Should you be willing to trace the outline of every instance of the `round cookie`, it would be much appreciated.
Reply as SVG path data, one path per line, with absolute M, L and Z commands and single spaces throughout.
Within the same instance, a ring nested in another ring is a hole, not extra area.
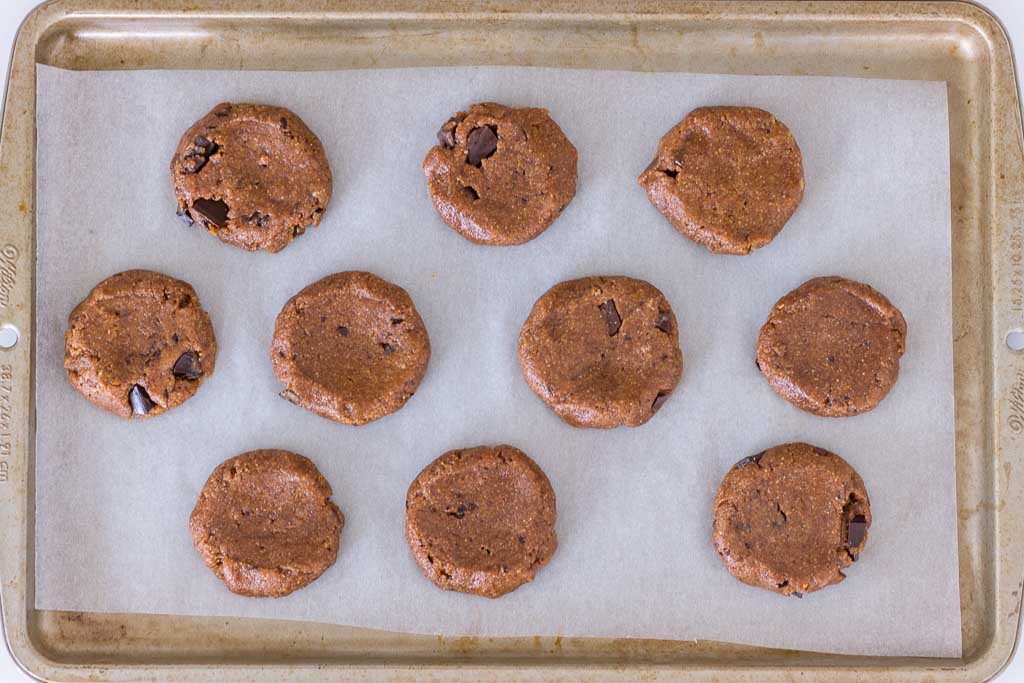
M 869 499 L 862 479 L 843 459 L 831 452 L 803 443 L 791 443 L 774 447 L 738 462 L 725 476 L 714 502 L 713 543 L 724 564 L 733 576 L 747 584 L 798 597 L 844 580 L 843 570 L 857 560 L 866 542 L 871 519 Z
M 415 559 L 423 574 L 441 589 L 497 598 L 533 580 L 537 570 L 548 562 L 557 548 L 555 495 L 544 472 L 520 450 L 507 445 L 449 451 L 427 466 L 410 485 L 406 502 L 406 537 Z
M 899 371 L 899 360 L 904 352 L 907 329 L 903 315 L 882 294 L 867 285 L 840 277 L 831 276 L 812 279 L 786 295 L 776 303 L 760 332 L 757 348 L 757 365 L 777 393 L 795 406 L 820 416 L 844 417 L 866 412 L 877 406 L 895 384 Z
M 322 144 L 298 116 L 286 109 L 267 105 L 221 103 L 188 129 L 181 138 L 170 165 L 179 216 L 188 224 L 198 223 L 227 243 L 248 250 L 280 251 L 309 226 L 317 226 L 332 194 L 332 175 Z
M 214 370 L 217 348 L 212 325 L 193 287 L 187 283 L 153 271 L 131 270 L 114 275 L 101 282 L 71 312 L 65 337 L 65 367 L 71 385 L 98 407 L 124 418 L 156 416 L 179 405 L 191 397 Z
M 335 563 L 345 517 L 331 500 L 332 488 L 309 459 L 285 450 L 255 450 L 229 459 L 215 469 L 203 487 L 189 521 L 190 532 L 196 549 L 207 566 L 222 580 L 231 592 L 253 597 L 280 597 L 308 585 Z
M 746 254 L 769 243 L 783 227 L 801 202 L 804 188 L 802 157 L 799 147 L 787 127 L 767 111 L 746 107 L 704 107 L 691 112 L 662 138 L 655 158 L 639 178 L 651 202 L 679 232 L 715 253 Z
M 423 168 L 435 208 L 448 225 L 472 242 L 489 245 L 516 245 L 529 241 L 549 227 L 576 194 L 577 151 L 545 109 L 535 108 L 512 108 L 493 103 L 472 104 L 468 112 L 458 112 L 445 123 L 437 134 L 438 144 L 426 156 Z
M 559 283 L 538 299 L 522 328 L 519 339 L 518 352 L 523 374 L 530 388 L 562 419 L 573 426 L 606 428 L 641 425 L 660 409 L 681 379 L 683 366 L 676 319 L 669 303 L 658 289 L 645 281 L 619 276 L 595 276 Z
M 328 276 L 308 286 L 288 301 L 277 318 L 271 349 L 271 358 L 276 378 L 286 385 L 282 397 L 319 415 L 341 423 L 360 425 L 397 411 L 415 392 L 426 371 L 430 355 L 430 344 L 426 328 L 411 299 L 404 289 L 367 272 L 343 272 Z

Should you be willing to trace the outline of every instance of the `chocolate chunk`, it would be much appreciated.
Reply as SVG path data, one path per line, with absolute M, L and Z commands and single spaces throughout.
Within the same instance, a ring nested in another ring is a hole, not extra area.
M 288 130 L 288 122 L 286 118 L 284 117 L 280 117 L 280 128 L 283 130 Z
M 460 503 L 455 512 L 448 512 L 449 515 L 461 520 L 465 515 L 466 512 L 473 511 L 478 509 L 478 505 L 474 503 Z
M 819 456 L 824 457 L 828 457 L 832 455 L 831 453 L 819 447 L 814 446 L 812 448 L 815 453 Z
M 803 593 L 799 592 L 793 592 L 791 595 L 797 598 L 803 599 Z
M 857 515 L 848 522 L 847 531 L 847 542 L 849 546 L 854 547 L 859 546 L 865 537 L 867 526 L 866 518 L 862 515 Z
M 147 415 L 156 405 L 142 386 L 134 384 L 129 393 L 129 401 L 134 415 Z
M 437 136 L 438 143 L 443 147 L 450 149 L 454 148 L 456 145 L 455 130 L 457 126 L 465 117 L 457 115 L 448 119 L 438 131 Z
M 293 391 L 289 389 L 285 389 L 279 393 L 280 397 L 294 404 L 298 404 L 299 398 L 297 394 Z
M 482 160 L 489 157 L 494 154 L 497 148 L 498 137 L 496 127 L 488 125 L 472 129 L 467 137 L 467 163 L 474 166 L 479 167 Z
M 193 351 L 186 351 L 176 360 L 172 367 L 172 373 L 175 378 L 190 380 L 196 380 L 203 376 L 202 366 L 197 352 Z
M 760 452 L 760 453 L 750 456 L 744 458 L 738 462 L 734 465 L 734 469 L 742 468 L 750 465 L 759 463 L 760 460 L 764 454 L 764 451 Z
M 657 412 L 662 407 L 669 397 L 670 393 L 666 392 L 659 392 L 656 397 L 652 404 L 652 413 Z
M 209 159 L 219 148 L 217 144 L 202 135 L 194 137 L 193 144 L 184 157 L 182 166 L 183 172 L 191 174 L 197 173 L 205 166 Z
M 678 175 L 678 171 L 674 169 L 667 169 L 662 172 L 666 175 L 671 178 L 676 178 Z
M 194 200 L 190 208 L 194 212 L 199 215 L 199 218 L 208 224 L 211 224 L 217 227 L 223 227 L 227 226 L 229 207 L 223 200 L 213 200 L 205 198 L 199 198 Z
M 382 343 L 382 347 L 385 353 L 388 354 L 394 353 L 395 349 L 393 346 L 388 343 Z
M 520 544 L 525 544 L 526 540 L 525 534 L 520 533 L 517 537 Z
M 655 322 L 655 327 L 666 333 L 672 333 L 672 325 L 670 313 L 663 311 L 659 311 L 658 315 Z
M 269 226 L 270 216 L 257 211 L 252 212 L 254 213 L 242 216 L 243 220 L 249 223 L 255 223 L 258 227 L 263 228 Z
M 598 306 L 598 307 L 606 322 L 609 336 L 614 336 L 619 330 L 622 324 L 622 320 L 617 310 L 614 300 L 610 299 Z
M 340 326 L 336 329 L 340 335 L 344 337 L 347 337 L 349 333 L 349 328 L 346 326 Z
M 182 222 L 186 223 L 188 226 L 192 226 L 195 223 L 190 213 L 186 207 L 179 205 L 178 209 L 176 210 L 176 214 Z

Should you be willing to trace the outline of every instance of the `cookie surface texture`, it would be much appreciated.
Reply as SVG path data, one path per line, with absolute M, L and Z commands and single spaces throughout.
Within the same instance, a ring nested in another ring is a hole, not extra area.
M 332 274 L 308 286 L 288 301 L 277 318 L 271 349 L 271 358 L 276 378 L 285 385 L 282 397 L 321 416 L 345 424 L 360 425 L 398 411 L 415 392 L 425 374 L 430 356 L 430 343 L 426 328 L 411 299 L 404 289 L 369 273 L 352 271 Z
M 221 103 L 189 128 L 182 136 L 171 162 L 171 174 L 180 217 L 187 223 L 204 227 L 224 242 L 250 251 L 259 250 L 278 252 L 309 227 L 318 225 L 332 195 L 332 175 L 322 144 L 299 117 L 287 109 L 267 105 Z
M 760 332 L 757 347 L 757 365 L 774 390 L 793 405 L 817 415 L 831 417 L 846 417 L 869 411 L 878 405 L 894 386 L 898 377 L 900 360 L 905 348 L 907 325 L 900 311 L 882 294 L 865 284 L 835 276 L 813 278 L 777 301 Z
M 411 484 L 406 499 L 406 538 L 420 571 L 439 588 L 497 598 L 534 579 L 536 572 L 548 562 L 557 548 L 555 493 L 541 468 L 521 451 L 511 446 L 501 445 L 449 451 L 428 465 Z
M 471 105 L 468 111 L 455 114 L 438 131 L 438 144 L 430 150 L 423 165 L 433 203 L 441 218 L 453 229 L 472 242 L 488 245 L 518 245 L 535 238 L 552 224 L 576 194 L 577 151 L 545 109 L 535 108 L 513 108 L 493 103 Z
M 862 479 L 842 458 L 826 450 L 803 443 L 792 443 L 778 446 L 740 461 L 725 476 L 714 503 L 713 544 L 727 569 L 742 582 L 787 595 L 801 595 L 843 581 L 843 571 L 859 557 L 865 546 L 871 521 L 870 503 Z
M 521 330 L 518 348 L 520 363 L 527 385 L 560 417 L 572 426 L 606 428 L 641 425 L 651 418 L 667 401 L 682 377 L 683 361 L 676 318 L 671 306 L 659 290 L 645 281 L 619 276 L 594 276 L 559 283 L 538 299 Z
M 187 283 L 153 271 L 133 270 L 113 275 L 98 284 L 70 314 L 65 339 L 65 368 L 71 385 L 96 406 L 124 418 L 156 416 L 174 408 L 192 397 L 214 370 L 217 348 L 212 324 L 193 287 Z
M 766 245 L 780 232 L 802 200 L 804 188 L 802 155 L 793 136 L 785 125 L 768 112 L 750 107 L 704 107 L 691 112 L 661 139 L 656 156 L 639 179 L 651 202 L 680 233 L 715 253 L 741 255 Z
M 201 491 L 189 522 L 194 545 L 205 563 L 233 593 L 256 597 L 281 597 L 311 583 L 336 561 L 344 516 L 331 500 L 331 487 L 309 459 L 285 450 L 258 450 L 245 453 L 224 462 L 215 469 Z

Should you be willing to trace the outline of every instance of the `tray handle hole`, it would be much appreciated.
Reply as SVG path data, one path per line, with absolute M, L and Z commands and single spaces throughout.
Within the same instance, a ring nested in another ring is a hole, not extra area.
M 1024 330 L 1019 329 L 1015 329 L 1008 332 L 1005 339 L 1007 346 L 1012 350 L 1018 352 L 1024 350 Z
M 20 335 L 18 328 L 10 324 L 5 324 L 0 327 L 0 349 L 11 349 L 16 345 L 19 339 Z

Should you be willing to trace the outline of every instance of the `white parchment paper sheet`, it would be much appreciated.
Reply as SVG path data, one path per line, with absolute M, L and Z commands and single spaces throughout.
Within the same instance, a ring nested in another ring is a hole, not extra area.
M 707 638 L 770 646 L 851 653 L 960 656 L 952 379 L 949 162 L 946 90 L 942 83 L 824 78 L 745 77 L 488 67 L 301 73 L 215 72 L 72 72 L 38 67 L 38 162 L 36 600 L 37 608 L 290 618 L 422 633 Z M 686 372 L 677 392 L 648 424 L 638 429 L 582 430 L 563 425 L 526 387 L 515 356 L 518 331 L 534 301 L 556 281 L 592 274 L 623 274 L 646 279 L 665 292 L 680 321 Z M 864 477 L 874 509 L 870 543 L 844 583 L 797 601 L 740 584 L 726 572 L 710 544 L 711 506 L 719 482 L 733 462 L 777 443 L 803 439 L 842 454 Z M 351 269 L 368 269 L 407 288 L 428 326 L 434 351 L 425 381 L 404 410 L 356 429 L 332 423 L 280 400 L 268 356 L 275 316 L 289 297 L 324 274 Z M 194 121 L 221 100 L 275 103 L 295 110 L 322 139 L 334 172 L 336 192 L 322 223 L 277 255 L 245 253 L 177 220 L 167 165 L 180 135 Z M 504 442 L 519 446 L 546 470 L 558 495 L 558 552 L 534 582 L 497 601 L 439 591 L 419 574 L 403 538 L 405 489 L 422 467 L 447 449 Z M 803 151 L 807 183 L 803 205 L 772 245 L 746 257 L 713 256 L 677 234 L 647 201 L 635 178 L 652 158 L 658 138 L 692 108 L 711 104 L 752 104 L 772 111 L 791 128 Z M 219 347 L 217 371 L 190 402 L 154 421 L 122 421 L 93 407 L 70 388 L 61 365 L 68 312 L 103 278 L 130 267 L 155 269 L 192 282 L 213 319 Z M 247 449 L 287 448 L 311 457 L 329 480 L 346 518 L 338 563 L 313 585 L 281 600 L 255 600 L 231 595 L 204 566 L 192 547 L 186 522 L 200 488 L 216 464 Z M 451 113 L 481 99 L 548 108 L 579 150 L 579 194 L 543 236 L 516 249 L 474 246 L 446 227 L 434 213 L 420 167 L 437 129 Z M 823 419 L 796 410 L 774 394 L 753 365 L 758 330 L 776 299 L 812 276 L 838 274 L 869 282 L 891 298 L 909 320 L 909 338 L 898 385 L 877 410 L 853 419 Z

